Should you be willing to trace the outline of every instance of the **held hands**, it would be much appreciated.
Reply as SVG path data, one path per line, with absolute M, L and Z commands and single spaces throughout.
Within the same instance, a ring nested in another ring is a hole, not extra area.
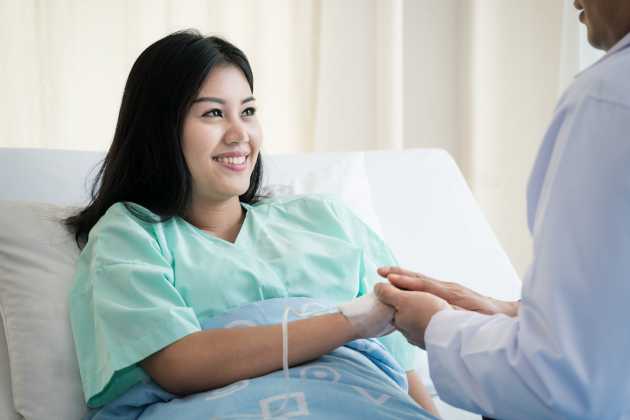
M 480 294 L 459 284 L 441 281 L 417 273 L 397 267 L 382 267 L 378 269 L 379 275 L 388 279 L 390 283 L 399 289 L 429 293 L 445 300 L 456 309 L 461 309 L 478 312 L 483 314 L 492 315 L 501 313 L 513 317 L 517 316 L 519 303 L 517 302 L 509 302 L 497 300 Z
M 375 285 L 374 292 L 338 306 L 339 310 L 349 322 L 354 330 L 356 338 L 368 338 L 386 335 L 397 329 L 404 334 L 409 342 L 423 348 L 425 331 L 433 315 L 442 310 L 451 309 L 463 309 L 491 315 L 501 313 L 510 316 L 516 316 L 518 312 L 518 302 L 504 302 L 487 297 L 458 284 L 440 281 L 397 267 L 380 267 L 377 272 L 383 277 L 387 278 L 391 284 L 382 283 Z
M 379 283 L 374 286 L 374 291 L 379 300 L 395 309 L 394 322 L 396 327 L 407 339 L 412 344 L 424 349 L 425 345 L 424 338 L 426 329 L 433 315 L 442 310 L 449 310 L 453 308 L 444 300 L 429 293 L 413 291 L 404 291 L 386 283 Z
M 443 310 L 458 309 L 468 310 L 490 315 L 501 313 L 513 317 L 517 316 L 519 303 L 500 301 L 482 295 L 458 284 L 440 281 L 397 267 L 382 267 L 378 269 L 379 275 L 388 279 L 391 284 L 380 283 L 375 286 L 374 291 L 379 300 L 395 309 L 394 322 L 395 326 L 407 339 L 411 343 L 425 349 L 424 339 L 426 330 L 432 317 L 438 312 Z

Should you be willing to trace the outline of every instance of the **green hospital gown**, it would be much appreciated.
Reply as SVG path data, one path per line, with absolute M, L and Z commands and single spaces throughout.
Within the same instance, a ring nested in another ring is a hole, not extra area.
M 201 330 L 199 322 L 250 302 L 282 297 L 311 297 L 338 304 L 371 291 L 376 281 L 383 281 L 376 272 L 377 267 L 397 264 L 393 255 L 381 239 L 346 207 L 334 198 L 325 196 L 299 196 L 279 199 L 267 199 L 253 205 L 241 203 L 247 213 L 235 243 L 223 240 L 197 228 L 179 216 L 160 223 L 144 222 L 127 209 L 126 204 L 147 217 L 157 217 L 137 203 L 119 202 L 111 206 L 90 232 L 87 244 L 80 254 L 69 299 L 71 323 L 85 397 L 89 407 L 99 407 L 111 401 L 148 376 L 137 362 L 187 335 Z M 399 332 L 379 338 L 406 371 L 414 370 L 416 351 Z

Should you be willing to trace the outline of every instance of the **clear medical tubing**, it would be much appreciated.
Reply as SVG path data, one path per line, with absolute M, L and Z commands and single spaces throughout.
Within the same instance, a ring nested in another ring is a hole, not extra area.
M 274 417 L 284 415 L 283 411 L 287 409 L 288 397 L 291 391 L 288 360 L 288 320 L 289 312 L 300 318 L 305 318 L 320 315 L 336 313 L 340 312 L 337 308 L 321 310 L 323 309 L 311 311 L 296 311 L 289 306 L 285 306 L 282 322 L 282 352 L 283 370 L 285 381 L 285 394 L 286 398 L 283 401 L 282 406 L 278 408 L 278 412 L 273 413 Z M 244 413 L 225 416 L 214 416 L 209 420 L 218 420 L 239 418 L 258 419 L 263 419 L 262 414 L 251 414 Z

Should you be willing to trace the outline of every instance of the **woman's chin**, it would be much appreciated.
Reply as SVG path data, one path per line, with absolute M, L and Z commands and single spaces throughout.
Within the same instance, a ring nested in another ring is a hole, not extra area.
M 237 187 L 224 190 L 222 195 L 227 199 L 238 198 L 247 192 L 249 188 L 249 184 L 245 187 Z

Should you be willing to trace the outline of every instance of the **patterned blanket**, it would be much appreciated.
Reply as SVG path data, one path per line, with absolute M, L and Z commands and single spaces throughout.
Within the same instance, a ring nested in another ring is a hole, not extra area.
M 240 381 L 219 389 L 194 394 L 180 398 L 166 391 L 151 380 L 137 384 L 120 397 L 106 405 L 89 413 L 86 419 L 95 420 L 127 419 L 160 420 L 278 419 L 299 418 L 324 419 L 329 420 L 359 418 L 363 420 L 378 419 L 435 419 L 407 395 L 408 386 L 405 372 L 379 341 L 362 339 L 350 342 L 311 362 L 290 368 L 288 381 L 281 370 L 263 376 Z M 295 312 L 302 313 L 332 309 L 323 302 L 304 298 L 287 298 L 261 301 L 238 308 L 220 316 L 201 321 L 202 329 L 230 328 L 242 326 L 277 324 L 281 322 L 285 307 L 290 306 Z M 291 314 L 289 320 L 299 319 Z

